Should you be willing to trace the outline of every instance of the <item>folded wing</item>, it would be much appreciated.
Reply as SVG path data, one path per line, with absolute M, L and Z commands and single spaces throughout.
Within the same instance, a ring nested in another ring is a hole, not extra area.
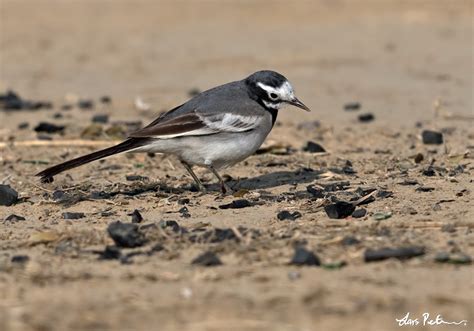
M 137 138 L 152 138 L 167 139 L 179 137 L 190 136 L 209 135 L 224 132 L 243 132 L 255 129 L 260 123 L 262 116 L 241 115 L 229 112 L 217 113 L 202 113 L 198 111 L 193 111 L 168 119 L 164 116 L 160 118 L 146 127 L 131 134 L 130 137 Z

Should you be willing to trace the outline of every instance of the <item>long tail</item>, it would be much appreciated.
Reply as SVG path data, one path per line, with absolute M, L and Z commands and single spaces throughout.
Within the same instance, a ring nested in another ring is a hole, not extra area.
M 131 150 L 144 145 L 149 141 L 149 139 L 143 138 L 130 138 L 119 144 L 111 147 L 88 154 L 65 162 L 46 169 L 35 175 L 41 177 L 41 182 L 52 182 L 54 176 L 60 173 L 80 166 L 84 164 L 110 156 L 116 154 Z

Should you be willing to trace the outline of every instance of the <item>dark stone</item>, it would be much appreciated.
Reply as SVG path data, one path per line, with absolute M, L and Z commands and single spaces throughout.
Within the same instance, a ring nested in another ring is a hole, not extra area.
M 130 248 L 139 247 L 145 244 L 146 240 L 143 234 L 139 230 L 138 225 L 130 223 L 122 223 L 119 221 L 109 224 L 107 229 L 108 233 L 118 247 L 123 247 Z
M 302 215 L 300 212 L 296 211 L 292 213 L 286 210 L 280 211 L 277 215 L 278 220 L 289 220 L 293 221 L 297 219 L 298 218 L 302 217 Z
M 59 201 L 64 199 L 66 197 L 66 193 L 65 192 L 60 190 L 55 190 L 57 191 L 54 191 L 52 195 L 52 199 L 55 201 Z
M 420 183 L 416 180 L 409 179 L 405 179 L 404 181 L 397 183 L 400 185 L 409 186 L 413 185 L 417 185 Z
M 150 250 L 148 253 L 150 255 L 154 253 L 159 252 L 165 249 L 163 245 L 159 244 L 155 244 Z
M 34 131 L 38 132 L 51 133 L 62 133 L 64 130 L 65 126 L 56 125 L 51 123 L 45 122 L 40 122 L 34 129 Z
M 63 114 L 61 113 L 55 113 L 54 115 L 53 113 L 53 118 L 55 119 L 59 119 L 63 118 Z
M 171 227 L 174 232 L 178 232 L 181 231 L 181 227 L 179 226 L 178 222 L 177 222 L 173 220 L 163 220 L 159 222 L 159 226 L 162 228 L 164 228 Z
M 104 191 L 92 191 L 89 198 L 98 200 L 101 199 L 109 199 L 113 196 L 109 193 Z
M 253 202 L 252 204 L 249 200 L 243 199 L 237 199 L 239 200 L 235 200 L 228 204 L 220 205 L 219 208 L 222 209 L 237 209 L 249 207 L 253 206 Z
M 185 206 L 181 208 L 180 208 L 178 212 L 181 214 L 181 217 L 187 218 L 191 217 L 191 213 L 190 215 L 188 208 Z
M 69 104 L 65 104 L 61 106 L 61 110 L 64 111 L 70 111 L 73 107 L 73 105 Z
M 342 240 L 341 244 L 342 243 L 345 246 L 355 245 L 360 243 L 360 240 L 352 236 L 345 236 Z
M 356 207 L 352 204 L 344 201 L 338 201 L 338 202 L 330 204 L 324 207 L 325 211 L 329 218 L 334 219 L 340 219 L 345 218 L 349 216 L 354 212 L 355 208 Z
M 352 217 L 355 218 L 361 218 L 365 216 L 367 212 L 367 210 L 363 208 L 361 208 L 356 210 L 352 213 Z
M 194 265 L 206 266 L 207 267 L 222 265 L 221 261 L 215 253 L 208 251 L 204 253 L 195 258 L 191 263 Z
M 443 142 L 443 134 L 440 132 L 429 130 L 424 130 L 422 133 L 422 140 L 424 144 L 442 144 Z
M 91 100 L 81 99 L 83 100 L 79 100 L 77 106 L 81 109 L 92 109 L 94 106 L 94 102 Z
M 126 178 L 127 181 L 148 181 L 149 179 L 149 178 L 145 176 L 135 175 L 127 175 Z
M 433 167 L 431 166 L 428 167 L 422 170 L 422 175 L 427 176 L 435 176 L 436 174 L 436 173 Z
M 371 113 L 365 113 L 367 114 L 362 114 L 358 116 L 358 120 L 361 122 L 366 123 L 373 121 L 375 118 L 373 114 Z
M 0 184 L 0 205 L 3 206 L 10 206 L 17 202 L 18 200 L 18 193 L 8 185 Z
M 290 262 L 291 265 L 304 266 L 320 266 L 320 261 L 318 257 L 312 252 L 302 247 L 297 247 L 299 248 L 296 248 L 293 256 Z
M 414 162 L 417 164 L 421 163 L 424 159 L 424 158 L 423 154 L 419 153 L 414 157 Z
M 143 220 L 143 218 L 139 211 L 136 209 L 128 216 L 131 216 L 131 222 L 134 223 L 141 223 Z
M 424 255 L 425 251 L 424 247 L 414 246 L 408 246 L 410 247 L 390 248 L 383 248 L 377 250 L 367 249 L 364 254 L 364 258 L 365 262 L 370 262 L 379 261 L 391 258 L 396 258 L 402 260 L 409 259 L 418 256 Z
M 25 217 L 14 214 L 12 214 L 8 216 L 5 219 L 5 221 L 13 222 L 22 221 L 26 220 Z
M 112 102 L 110 101 L 112 101 L 110 96 L 105 96 L 107 95 L 103 96 L 100 98 L 100 102 L 102 103 L 106 103 L 107 104 Z
M 109 260 L 120 259 L 122 254 L 121 253 L 120 247 L 114 246 L 109 245 L 105 247 L 105 250 L 99 253 L 99 259 L 102 260 Z
M 85 214 L 81 212 L 64 212 L 62 215 L 64 219 L 74 220 L 76 219 L 80 219 L 85 217 Z
M 31 110 L 38 110 L 43 108 L 48 109 L 52 108 L 52 103 L 43 101 L 35 101 L 25 100 L 21 98 L 18 94 L 12 91 L 7 91 L 7 94 L 0 94 L 0 108 L 7 111 Z
M 190 97 L 194 97 L 201 93 L 200 89 L 196 88 L 193 88 L 188 91 L 188 96 Z
M 344 105 L 344 110 L 347 111 L 356 111 L 360 109 L 361 108 L 361 104 L 358 102 L 349 102 Z
M 22 264 L 28 262 L 30 260 L 29 256 L 25 255 L 14 255 L 13 257 L 12 255 L 11 262 L 13 263 L 17 263 Z
M 190 199 L 188 198 L 182 198 L 178 199 L 178 204 L 183 205 L 189 204 L 190 203 Z
M 7 91 L 7 93 L 5 94 L 1 94 L 0 97 L 0 103 L 2 108 L 6 110 L 21 110 L 23 107 L 23 102 L 19 95 L 17 94 L 13 91 Z
M 320 185 L 323 186 L 325 191 L 328 192 L 333 192 L 345 190 L 350 186 L 350 182 L 348 181 L 339 181 L 341 182 L 337 182 L 329 184 L 324 184 Z
M 319 144 L 312 141 L 308 141 L 306 145 L 303 149 L 304 151 L 312 153 L 323 153 L 327 151 Z
M 377 198 L 381 198 L 383 199 L 393 197 L 393 193 L 392 191 L 388 191 L 380 190 L 382 191 L 378 191 L 375 195 Z
M 315 198 L 324 198 L 325 194 L 325 190 L 318 187 L 312 186 L 314 185 L 310 185 L 306 187 L 307 191 L 308 192 Z
M 99 123 L 104 124 L 108 123 L 109 119 L 109 115 L 105 114 L 97 114 L 92 117 L 92 122 L 95 123 Z
M 421 186 L 415 189 L 417 190 L 414 191 L 421 192 L 430 192 L 435 190 L 435 188 L 433 187 Z
M 18 129 L 20 130 L 27 129 L 29 127 L 29 123 L 27 122 L 20 122 L 22 123 L 18 124 Z

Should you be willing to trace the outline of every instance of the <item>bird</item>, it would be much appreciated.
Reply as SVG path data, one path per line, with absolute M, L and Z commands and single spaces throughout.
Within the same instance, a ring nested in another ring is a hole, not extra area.
M 270 70 L 260 70 L 243 79 L 218 86 L 199 93 L 186 102 L 162 114 L 148 125 L 130 134 L 127 139 L 117 145 L 88 154 L 45 169 L 37 174 L 43 183 L 53 182 L 55 175 L 99 159 L 125 152 L 138 153 L 159 153 L 175 155 L 193 179 L 199 191 L 205 192 L 207 190 L 193 170 L 194 166 L 207 168 L 218 179 L 222 193 L 232 192 L 218 172 L 218 170 L 232 166 L 255 153 L 262 144 L 274 126 L 279 110 L 285 105 L 292 105 L 310 112 L 308 107 L 296 97 L 291 83 L 280 73 Z

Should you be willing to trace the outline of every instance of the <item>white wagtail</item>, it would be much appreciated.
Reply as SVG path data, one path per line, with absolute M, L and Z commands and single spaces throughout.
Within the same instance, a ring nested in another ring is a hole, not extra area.
M 283 105 L 288 104 L 310 111 L 308 107 L 298 100 L 290 83 L 283 75 L 273 71 L 258 71 L 245 79 L 218 86 L 197 95 L 187 102 L 163 114 L 147 126 L 129 135 L 128 139 L 117 145 L 82 156 L 46 169 L 37 174 L 43 182 L 52 182 L 54 176 L 62 172 L 105 157 L 124 152 L 137 152 L 168 153 L 176 156 L 190 174 L 201 191 L 206 191 L 203 185 L 192 169 L 194 165 L 208 168 L 219 180 L 223 194 L 229 190 L 217 170 L 234 165 L 256 152 L 270 132 L 276 120 L 278 111 Z

